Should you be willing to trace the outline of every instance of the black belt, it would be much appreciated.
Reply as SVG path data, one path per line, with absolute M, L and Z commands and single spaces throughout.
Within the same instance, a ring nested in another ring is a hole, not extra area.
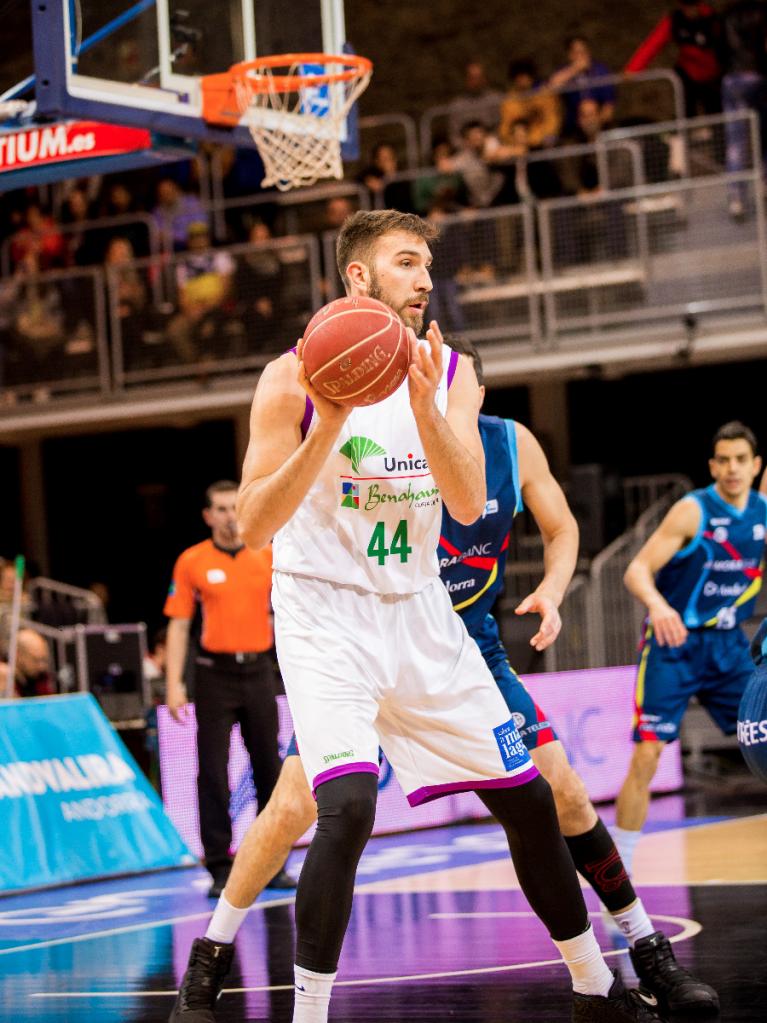
M 196 657 L 197 663 L 215 665 L 229 667 L 238 667 L 253 664 L 262 657 L 264 652 L 240 652 L 230 653 L 212 652 L 201 648 L 199 655 Z

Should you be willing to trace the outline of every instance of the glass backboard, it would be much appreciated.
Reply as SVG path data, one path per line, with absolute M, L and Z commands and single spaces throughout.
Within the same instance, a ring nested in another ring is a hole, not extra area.
M 39 112 L 61 116 L 85 117 L 148 127 L 157 132 L 252 144 L 246 128 L 229 131 L 213 129 L 201 120 L 200 76 L 225 71 L 233 64 L 268 54 L 295 52 L 341 53 L 345 45 L 344 0 L 197 0 L 48 0 L 46 4 L 32 3 Z

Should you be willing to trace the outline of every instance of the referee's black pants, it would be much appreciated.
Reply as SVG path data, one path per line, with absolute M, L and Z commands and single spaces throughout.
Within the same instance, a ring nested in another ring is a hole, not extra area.
M 201 839 L 207 868 L 213 873 L 226 867 L 231 861 L 230 849 L 232 838 L 228 773 L 230 734 L 235 721 L 239 723 L 243 740 L 251 761 L 258 808 L 262 809 L 270 798 L 281 768 L 278 743 L 278 716 L 273 661 L 267 652 L 248 664 L 235 664 L 201 651 L 197 659 L 195 678 L 195 700 L 197 727 L 198 771 L 198 797 Z

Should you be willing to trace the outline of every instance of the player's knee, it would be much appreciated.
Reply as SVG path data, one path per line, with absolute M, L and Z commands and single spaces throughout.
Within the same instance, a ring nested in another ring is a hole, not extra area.
M 521 821 L 549 822 L 550 827 L 557 827 L 556 809 L 551 787 L 541 773 L 532 780 L 522 785 L 498 789 L 476 790 L 478 796 L 491 813 L 508 832 L 509 828 L 515 830 Z
M 581 824 L 584 831 L 594 823 L 591 819 L 594 813 L 585 785 L 580 777 L 570 765 L 566 764 L 557 772 L 555 777 L 550 780 L 561 826 L 565 833 L 572 833 L 573 829 L 577 832 L 581 830 Z
M 631 763 L 630 773 L 638 780 L 648 784 L 653 778 L 658 766 L 663 749 L 663 743 L 651 741 L 636 743 L 634 750 Z
M 330 830 L 366 840 L 372 830 L 374 821 L 377 797 L 377 776 L 366 772 L 359 772 L 333 779 L 320 785 L 317 790 L 317 804 L 318 826 L 323 831 Z
M 280 822 L 284 830 L 299 837 L 315 822 L 317 814 L 316 805 L 310 789 L 304 777 L 302 785 L 289 786 L 275 792 L 273 799 Z

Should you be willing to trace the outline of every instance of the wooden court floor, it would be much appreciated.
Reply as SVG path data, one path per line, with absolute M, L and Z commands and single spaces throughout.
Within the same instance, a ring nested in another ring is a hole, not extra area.
M 481 1021 L 487 1023 L 568 1021 L 570 998 L 566 972 L 556 959 L 544 929 L 531 914 L 506 856 L 500 829 L 485 823 L 371 840 L 360 867 L 356 899 L 330 1013 L 333 1023 Z M 158 1023 L 166 1019 L 194 937 L 202 934 L 213 905 L 205 896 L 207 874 L 196 868 L 0 899 L 0 1020 L 16 1023 L 107 1023 Z M 650 827 L 637 852 L 634 879 L 651 916 L 673 940 L 678 958 L 721 992 L 723 1022 L 744 1023 L 767 1020 L 767 792 L 731 810 L 690 817 L 680 797 L 654 802 Z M 222 1021 L 290 1022 L 292 1002 L 293 898 L 267 892 L 250 913 L 237 939 L 238 955 L 217 1012 Z M 594 894 L 585 893 L 593 923 L 612 964 L 633 980 L 626 951 L 605 933 Z M 298 851 L 293 865 L 297 869 L 304 854 Z

